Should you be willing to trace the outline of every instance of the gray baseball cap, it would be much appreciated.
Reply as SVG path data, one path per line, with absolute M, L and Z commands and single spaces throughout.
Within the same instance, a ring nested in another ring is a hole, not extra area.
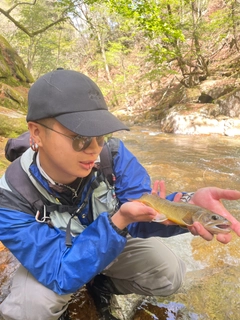
M 126 126 L 111 113 L 109 111 L 103 96 L 98 86 L 88 77 L 81 73 L 71 70 L 59 69 L 48 73 L 39 78 L 32 86 L 29 91 L 28 98 L 28 107 L 27 122 L 31 121 L 35 121 L 46 118 L 54 118 L 69 130 L 83 136 L 99 136 L 122 130 L 130 130 Z

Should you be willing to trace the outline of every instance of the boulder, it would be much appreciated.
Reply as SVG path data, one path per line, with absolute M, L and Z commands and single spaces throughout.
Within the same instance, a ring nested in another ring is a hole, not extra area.
M 33 82 L 34 80 L 32 76 L 28 70 L 25 66 L 23 61 L 21 58 L 4 37 L 0 35 L 0 76 L 1 82 L 8 84 L 14 87 L 22 86 L 29 87 L 29 84 Z
M 0 107 L 0 124 L 1 122 L 0 131 L 0 136 L 7 137 L 16 137 L 27 130 L 27 128 L 26 117 L 24 113 L 17 112 L 3 107 Z
M 4 37 L 0 35 L 0 120 L 1 122 L 0 135 L 4 137 L 13 137 L 18 135 L 25 131 L 27 128 L 25 117 L 27 110 L 27 99 L 28 91 L 30 87 L 30 83 L 34 82 L 33 77 L 25 66 L 23 61 L 21 58 Z

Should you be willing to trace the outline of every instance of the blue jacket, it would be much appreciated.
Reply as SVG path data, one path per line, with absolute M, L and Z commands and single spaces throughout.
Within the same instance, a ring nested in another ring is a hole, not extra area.
M 6 192 L 9 188 L 3 175 L 0 181 L 0 240 L 14 255 L 27 270 L 41 283 L 58 294 L 62 295 L 75 292 L 111 263 L 124 249 L 127 239 L 116 231 L 110 224 L 107 212 L 102 212 L 92 223 L 86 218 L 79 217 L 79 221 L 85 228 L 83 232 L 72 239 L 72 247 L 68 248 L 65 244 L 65 232 L 56 227 L 50 228 L 46 223 L 40 223 L 35 220 L 35 213 L 29 214 L 29 205 L 21 198 L 12 192 Z M 131 199 L 140 197 L 144 193 L 151 193 L 150 177 L 134 155 L 120 142 L 119 148 L 114 160 L 113 170 L 116 177 L 115 191 L 120 205 Z M 128 226 L 129 233 L 133 237 L 143 237 L 160 236 L 164 237 L 186 232 L 178 226 L 166 226 L 156 223 L 143 223 L 134 223 Z M 36 165 L 32 163 L 30 167 L 31 173 L 43 187 L 47 190 L 46 181 L 41 175 Z M 91 196 L 89 202 L 84 211 L 91 211 Z M 168 199 L 172 200 L 175 194 L 171 194 Z M 82 194 L 86 194 L 87 184 Z

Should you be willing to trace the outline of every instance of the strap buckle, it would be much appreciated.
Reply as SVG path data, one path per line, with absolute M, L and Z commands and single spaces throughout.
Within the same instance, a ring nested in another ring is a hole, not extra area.
M 44 204 L 43 209 L 43 215 L 40 219 L 41 214 L 42 213 L 38 210 L 35 216 L 35 220 L 40 223 L 47 223 L 49 219 L 50 220 L 51 220 L 49 216 L 47 214 L 46 207 Z

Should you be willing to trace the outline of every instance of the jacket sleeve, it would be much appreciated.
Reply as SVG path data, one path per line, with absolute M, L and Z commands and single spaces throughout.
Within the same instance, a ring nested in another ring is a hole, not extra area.
M 6 204 L 11 202 L 11 193 L 0 188 L 0 239 L 5 246 L 10 250 L 23 266 L 41 283 L 58 294 L 66 294 L 75 292 L 86 283 L 90 281 L 94 276 L 100 272 L 119 255 L 125 246 L 126 242 L 126 238 L 118 234 L 109 223 L 108 214 L 104 212 L 78 236 L 73 239 L 73 244 L 71 248 L 67 248 L 65 244 L 65 232 L 55 228 L 51 228 L 46 224 L 36 222 L 35 217 L 30 214 L 15 210 L 6 206 Z
M 116 177 L 116 193 L 121 205 L 126 202 L 130 199 L 136 199 L 141 197 L 145 193 L 151 193 L 151 181 L 149 176 L 145 168 L 140 164 L 138 160 L 124 145 L 120 140 L 119 150 L 114 159 L 114 170 Z M 146 238 L 154 236 L 168 237 L 188 232 L 188 230 L 180 227 L 176 225 L 172 226 L 166 226 L 162 224 L 156 223 L 141 222 L 130 224 L 128 227 L 129 234 L 133 237 L 137 237 Z M 167 200 L 173 201 L 174 197 L 177 193 L 174 193 L 167 196 Z

